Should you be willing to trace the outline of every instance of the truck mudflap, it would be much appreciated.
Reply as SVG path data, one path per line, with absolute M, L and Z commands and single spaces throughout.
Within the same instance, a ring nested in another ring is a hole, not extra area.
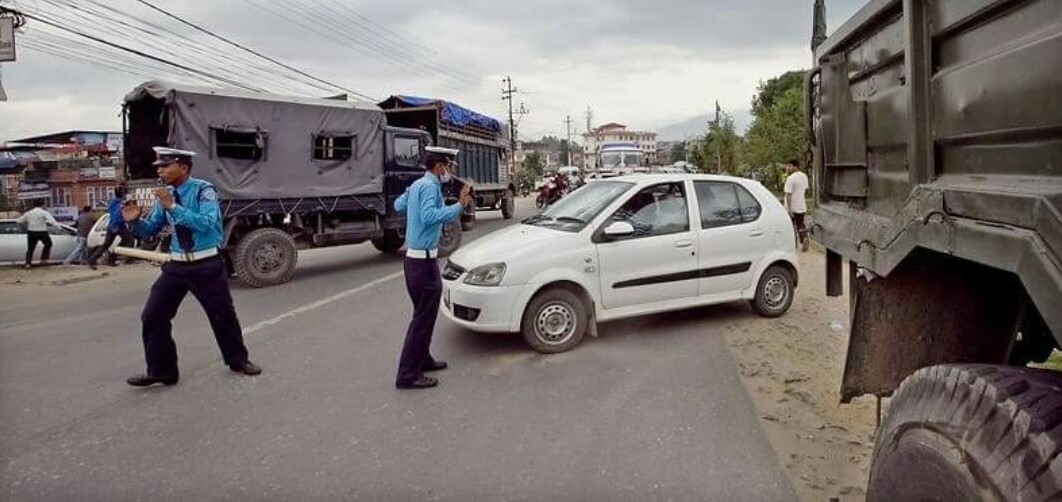
M 877 276 L 854 265 L 850 265 L 851 303 L 851 331 L 841 391 L 841 402 L 846 403 L 861 395 L 870 394 L 882 397 L 890 395 L 907 376 L 922 368 L 947 363 L 978 363 L 1005 364 L 1028 301 L 1019 279 L 1012 274 L 971 262 L 928 251 L 917 251 L 911 255 L 886 278 Z

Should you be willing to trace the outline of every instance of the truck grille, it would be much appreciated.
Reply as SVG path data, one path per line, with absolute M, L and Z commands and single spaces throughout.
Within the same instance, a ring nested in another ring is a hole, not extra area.
M 466 270 L 460 266 L 448 260 L 445 265 L 443 270 L 442 277 L 446 280 L 450 281 L 454 281 L 458 279 Z

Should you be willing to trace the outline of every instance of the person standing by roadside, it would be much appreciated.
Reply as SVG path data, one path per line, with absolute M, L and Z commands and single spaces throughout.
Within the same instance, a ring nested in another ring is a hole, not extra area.
M 797 231 L 798 241 L 802 251 L 807 251 L 810 243 L 805 223 L 807 208 L 805 197 L 809 182 L 806 174 L 800 170 L 798 160 L 792 159 L 787 162 L 786 169 L 788 175 L 786 179 L 784 188 L 785 196 L 785 205 L 791 217 Z
M 397 212 L 407 214 L 406 239 L 407 252 L 404 261 L 404 268 L 406 287 L 414 307 L 414 312 L 405 337 L 396 378 L 396 387 L 400 389 L 418 389 L 435 387 L 439 380 L 424 375 L 425 372 L 442 370 L 448 367 L 446 362 L 434 359 L 429 350 L 442 295 L 442 281 L 437 261 L 439 240 L 444 225 L 460 218 L 465 206 L 471 203 L 471 186 L 463 186 L 458 204 L 445 205 L 440 184 L 449 182 L 452 176 L 451 167 L 455 162 L 458 150 L 436 147 L 426 147 L 425 176 L 415 182 L 393 204 Z
M 96 219 L 91 206 L 84 206 L 81 211 L 76 223 L 77 231 L 76 244 L 75 248 L 66 258 L 62 264 L 68 265 L 75 261 L 79 263 L 84 263 L 87 257 L 87 239 L 95 223 Z
M 32 268 L 32 258 L 37 246 L 38 242 L 43 243 L 43 248 L 39 264 L 43 265 L 49 260 L 52 243 L 48 230 L 49 225 L 58 227 L 58 223 L 48 211 L 44 209 L 45 199 L 34 199 L 34 208 L 15 219 L 18 223 L 26 226 L 27 232 L 27 249 L 24 268 L 28 269 Z
M 262 369 L 250 361 L 229 287 L 226 263 L 220 251 L 223 235 L 221 212 L 216 189 L 207 181 L 190 176 L 194 152 L 162 147 L 154 147 L 158 160 L 154 163 L 159 177 L 167 185 L 154 190 L 156 201 L 150 213 L 145 216 L 134 200 L 122 206 L 121 215 L 135 234 L 143 236 L 156 236 L 166 224 L 173 227 L 173 237 L 170 242 L 170 261 L 162 265 L 161 274 L 153 285 L 141 316 L 143 341 L 147 366 L 146 373 L 127 378 L 130 386 L 143 387 L 155 384 L 175 385 L 179 377 L 176 348 L 172 335 L 172 321 L 187 293 L 191 292 L 205 311 L 226 365 L 234 372 L 251 376 L 260 374 Z
M 122 209 L 127 191 L 125 185 L 119 185 L 115 190 L 114 195 L 108 203 L 109 222 L 104 243 L 95 250 L 87 260 L 89 267 L 95 270 L 97 262 L 102 255 L 110 249 L 116 238 L 120 238 L 120 245 L 126 247 L 131 246 L 134 241 L 122 216 Z M 116 266 L 116 256 L 111 254 L 107 265 Z

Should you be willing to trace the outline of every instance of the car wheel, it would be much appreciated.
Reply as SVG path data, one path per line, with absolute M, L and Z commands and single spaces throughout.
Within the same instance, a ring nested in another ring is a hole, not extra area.
M 503 219 L 512 219 L 515 214 L 515 204 L 514 200 L 516 196 L 515 193 L 510 193 L 501 201 L 501 208 Z
M 294 274 L 297 262 L 297 250 L 294 241 L 290 235 L 282 230 L 274 228 L 259 228 L 242 237 L 236 246 L 234 261 L 237 275 L 241 281 L 249 286 L 257 288 L 281 284 L 289 281 Z
M 461 223 L 457 220 L 444 224 L 442 229 L 440 239 L 438 245 L 438 252 L 440 257 L 447 257 L 458 249 L 462 241 Z
M 538 352 L 546 354 L 565 352 L 572 349 L 580 343 L 586 333 L 590 319 L 588 312 L 588 307 L 580 296 L 567 289 L 561 288 L 553 288 L 537 294 L 532 300 L 525 310 L 522 321 L 522 335 L 525 341 L 530 347 Z
M 756 313 L 765 317 L 778 317 L 787 312 L 792 303 L 794 295 L 794 280 L 791 273 L 786 269 L 778 265 L 774 265 L 767 269 L 761 277 L 757 287 L 755 297 L 750 303 Z

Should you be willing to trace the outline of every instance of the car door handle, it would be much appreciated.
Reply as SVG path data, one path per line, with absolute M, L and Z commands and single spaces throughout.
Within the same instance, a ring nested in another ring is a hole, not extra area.
M 752 237 L 759 237 L 764 235 L 764 232 L 761 230 L 754 230 L 750 232 L 749 236 Z
M 684 248 L 692 246 L 693 242 L 689 240 L 682 240 L 684 241 L 679 241 L 675 242 L 675 247 L 678 248 Z

